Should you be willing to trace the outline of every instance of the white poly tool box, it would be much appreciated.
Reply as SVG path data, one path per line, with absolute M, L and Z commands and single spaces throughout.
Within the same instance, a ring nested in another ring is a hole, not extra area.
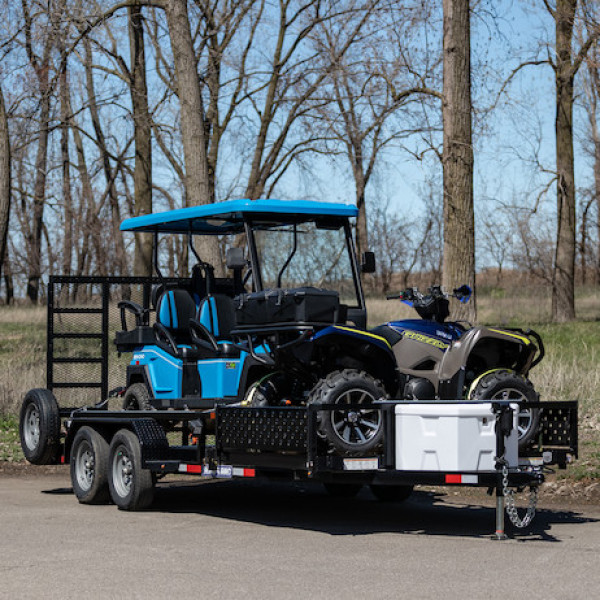
M 492 403 L 426 403 L 397 404 L 395 408 L 396 442 L 396 469 L 410 471 L 428 471 L 463 472 L 467 471 L 484 472 L 495 471 L 496 443 L 496 416 L 492 409 Z M 510 436 L 505 437 L 505 458 L 511 466 L 518 466 L 518 434 L 517 429 L 519 404 L 510 404 L 513 411 L 513 428 Z

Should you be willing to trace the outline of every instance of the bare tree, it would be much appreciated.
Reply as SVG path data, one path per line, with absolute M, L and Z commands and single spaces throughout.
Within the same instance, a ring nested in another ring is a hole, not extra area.
M 33 303 L 37 303 L 39 295 L 39 287 L 42 270 L 42 241 L 43 219 L 46 196 L 47 164 L 49 137 L 51 101 L 52 90 L 50 85 L 51 55 L 54 45 L 54 35 L 53 28 L 46 14 L 46 22 L 39 24 L 42 31 L 42 43 L 41 54 L 37 54 L 34 48 L 34 34 L 35 20 L 43 20 L 43 11 L 41 15 L 36 11 L 32 16 L 28 0 L 22 0 L 22 6 L 25 40 L 25 47 L 29 63 L 36 76 L 39 96 L 39 129 L 37 153 L 35 160 L 35 178 L 33 196 L 33 208 L 27 238 L 29 263 L 27 289 L 27 296 Z
M 188 13 L 187 0 L 167 0 L 164 5 L 168 24 L 176 76 L 177 92 L 181 109 L 181 130 L 186 172 L 186 205 L 194 206 L 211 203 L 204 123 L 205 113 L 197 67 L 197 59 L 194 51 Z M 222 263 L 217 237 L 202 236 L 197 244 L 201 258 L 220 269 Z
M 148 93 L 146 77 L 146 66 L 143 21 L 141 6 L 142 2 L 135 0 L 128 8 L 129 37 L 130 49 L 130 88 L 132 104 L 132 113 L 134 124 L 135 148 L 134 182 L 135 204 L 135 216 L 152 213 L 152 151 L 151 138 L 152 134 L 151 119 L 148 107 Z M 136 233 L 136 240 L 134 260 L 134 274 L 152 276 L 152 239 L 150 234 Z
M 575 0 L 558 0 L 553 8 L 548 0 L 544 0 L 545 7 L 555 22 L 556 49 L 554 61 L 549 60 L 555 72 L 556 92 L 556 119 L 555 123 L 556 139 L 557 209 L 557 228 L 554 267 L 552 283 L 552 319 L 559 322 L 569 321 L 575 318 L 574 284 L 576 241 L 576 215 L 574 159 L 573 142 L 573 111 L 574 79 L 591 46 L 597 38 L 600 32 L 596 23 L 578 51 L 574 50 L 573 29 L 579 2 Z
M 443 0 L 444 17 L 443 22 L 444 79 L 443 88 L 443 132 L 444 214 L 444 246 L 443 285 L 450 290 L 465 283 L 475 289 L 475 267 L 473 185 L 473 156 L 471 118 L 470 15 L 469 0 Z M 474 300 L 467 304 L 463 304 L 458 308 L 456 317 L 476 322 L 476 304 Z
M 3 91 L 0 85 L 0 269 L 2 269 L 5 260 L 8 232 L 11 201 L 11 162 L 10 139 Z

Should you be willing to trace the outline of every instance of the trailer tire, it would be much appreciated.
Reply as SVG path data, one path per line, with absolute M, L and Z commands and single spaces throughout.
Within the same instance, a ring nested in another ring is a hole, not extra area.
M 26 395 L 21 406 L 19 424 L 20 440 L 23 453 L 26 459 L 33 464 L 42 465 L 57 463 L 60 449 L 60 414 L 56 399 L 50 389 L 31 389 Z
M 70 473 L 73 490 L 79 502 L 83 504 L 107 504 L 110 498 L 107 480 L 109 445 L 105 438 L 97 431 L 85 425 L 76 434 L 72 445 L 70 463 Z
M 125 393 L 123 400 L 123 410 L 153 410 L 153 407 L 150 401 L 150 394 L 146 385 L 143 383 L 138 382 L 129 386 Z
M 142 468 L 141 448 L 138 438 L 131 430 L 121 429 L 114 435 L 109 449 L 108 472 L 108 480 L 111 499 L 122 510 L 138 511 L 148 507 L 152 502 L 154 494 L 154 480 L 150 471 Z
M 369 487 L 374 496 L 380 501 L 385 502 L 403 502 L 409 498 L 413 491 L 413 485 L 383 485 L 371 484 Z
M 499 369 L 488 373 L 476 380 L 476 384 L 469 393 L 469 400 L 517 400 L 522 402 L 518 418 L 518 447 L 520 451 L 525 450 L 535 439 L 538 433 L 541 415 L 539 409 L 526 409 L 527 402 L 537 402 L 540 398 L 529 380 L 513 371 L 504 369 Z
M 319 432 L 331 445 L 336 451 L 348 455 L 364 455 L 372 453 L 381 445 L 384 430 L 382 410 L 373 409 L 346 411 L 322 411 L 318 416 Z M 360 404 L 386 398 L 386 392 L 381 383 L 365 372 L 352 369 L 332 372 L 318 382 L 311 392 L 308 402 L 318 404 Z
M 329 495 L 340 498 L 352 498 L 356 496 L 362 488 L 362 484 L 340 483 L 333 483 L 330 482 L 322 484 Z

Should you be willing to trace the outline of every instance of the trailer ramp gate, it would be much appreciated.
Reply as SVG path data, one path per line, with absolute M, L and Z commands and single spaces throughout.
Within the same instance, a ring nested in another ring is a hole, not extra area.
M 61 407 L 61 414 L 66 415 L 75 407 L 87 405 L 98 405 L 108 398 L 110 391 L 125 384 L 126 367 L 130 361 L 130 354 L 118 355 L 113 342 L 116 332 L 121 329 L 120 311 L 117 306 L 120 300 L 132 300 L 146 309 L 151 309 L 151 295 L 153 286 L 161 283 L 161 279 L 144 277 L 93 277 L 51 276 L 48 289 L 47 342 L 47 380 L 46 387 L 54 393 Z M 127 313 L 130 330 L 134 327 L 133 316 Z M 173 283 L 187 280 L 165 278 L 164 282 Z

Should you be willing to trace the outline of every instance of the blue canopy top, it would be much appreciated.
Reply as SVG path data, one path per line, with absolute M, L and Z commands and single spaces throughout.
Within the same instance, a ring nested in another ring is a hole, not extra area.
M 127 219 L 122 222 L 120 229 L 124 231 L 137 231 L 183 233 L 215 234 L 238 233 L 244 230 L 244 217 L 250 217 L 255 225 L 262 227 L 274 227 L 279 225 L 306 222 L 321 218 L 356 217 L 358 213 L 356 206 L 349 204 L 299 200 L 288 201 L 271 199 L 254 200 L 240 199 L 155 213 Z

